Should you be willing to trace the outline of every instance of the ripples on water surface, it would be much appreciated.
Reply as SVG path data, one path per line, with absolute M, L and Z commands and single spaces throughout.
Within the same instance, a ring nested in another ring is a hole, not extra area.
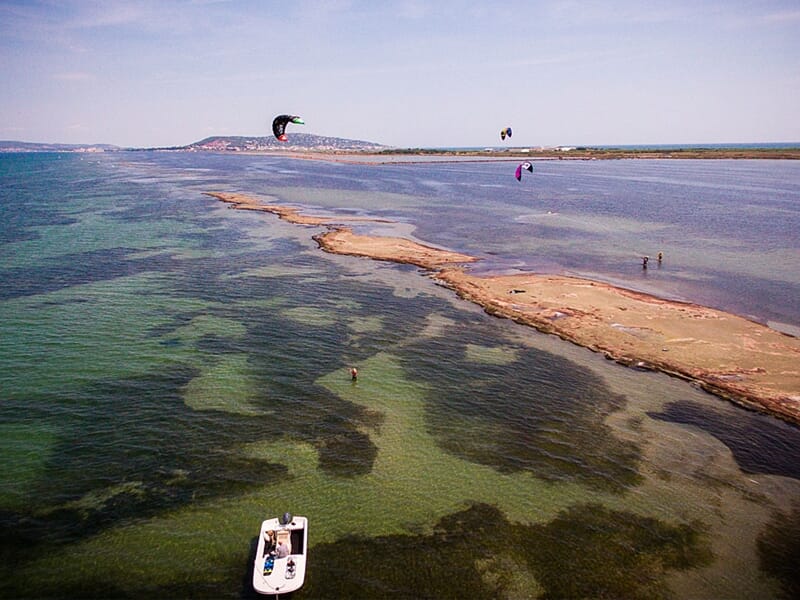
M 269 215 L 232 210 L 200 193 L 209 190 L 239 191 L 320 211 L 387 217 L 422 240 L 482 256 L 485 270 L 531 269 L 568 270 L 718 305 L 798 327 L 797 261 L 798 168 L 793 164 L 762 162 L 539 162 L 524 187 L 508 176 L 509 164 L 347 165 L 271 158 L 123 153 L 105 156 L 0 155 L 0 454 L 0 508 L 3 597 L 248 597 L 253 546 L 260 519 L 289 511 L 310 517 L 310 567 L 300 597 L 663 597 L 789 597 L 798 591 L 796 573 L 800 519 L 796 449 L 800 446 L 797 428 L 739 409 L 666 376 L 624 369 L 582 349 L 485 314 L 425 278 L 414 268 L 323 254 L 310 239 L 317 229 L 286 224 Z M 661 270 L 642 273 L 638 256 L 662 250 L 668 257 Z M 356 385 L 347 376 L 351 363 L 360 367 Z

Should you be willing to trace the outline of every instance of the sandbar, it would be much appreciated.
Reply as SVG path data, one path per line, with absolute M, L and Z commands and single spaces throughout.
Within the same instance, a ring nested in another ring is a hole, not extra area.
M 363 221 L 365 222 L 386 223 L 390 221 L 375 218 L 351 216 L 346 217 L 338 216 L 312 216 L 301 213 L 299 208 L 265 203 L 259 199 L 245 194 L 226 192 L 204 192 L 204 194 L 215 198 L 230 205 L 234 209 L 258 211 L 275 214 L 285 221 L 296 224 L 318 226 L 329 226 L 335 223 Z
M 396 237 L 354 234 L 350 228 L 340 224 L 341 217 L 310 217 L 302 215 L 298 209 L 262 204 L 246 195 L 208 192 L 212 196 L 239 208 L 271 212 L 290 222 L 325 227 L 327 231 L 313 236 L 322 249 L 328 252 L 415 265 L 425 270 L 430 277 L 451 289 L 462 298 L 480 305 L 488 314 L 509 319 L 604 354 L 607 358 L 635 368 L 659 371 L 691 381 L 711 393 L 739 404 L 800 425 L 800 339 L 739 316 L 699 305 L 664 299 L 597 281 L 557 275 L 529 274 L 476 276 L 468 271 L 468 265 L 478 258 Z
M 313 237 L 323 249 L 332 253 L 365 257 L 377 260 L 381 260 L 414 265 L 430 270 L 456 263 L 469 263 L 477 261 L 475 257 L 426 245 L 404 238 L 388 236 L 360 235 L 353 233 L 349 227 L 336 227 L 322 234 Z

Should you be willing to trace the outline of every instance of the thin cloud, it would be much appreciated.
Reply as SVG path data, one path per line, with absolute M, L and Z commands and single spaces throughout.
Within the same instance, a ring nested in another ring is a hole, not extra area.
M 431 6 L 426 2 L 415 0 L 410 0 L 399 4 L 398 11 L 397 10 L 399 16 L 406 19 L 421 19 L 425 18 L 431 14 Z
M 800 22 L 800 10 L 788 10 L 784 11 L 764 15 L 761 20 L 768 23 L 776 23 L 781 24 L 788 23 L 788 24 Z
M 74 29 L 94 28 L 134 24 L 144 21 L 147 17 L 147 11 L 143 10 L 143 5 L 126 2 L 91 2 L 79 5 L 81 10 L 65 23 L 67 28 Z
M 96 78 L 91 73 L 83 72 L 63 72 L 61 73 L 57 73 L 53 75 L 53 79 L 61 81 L 79 82 L 86 81 L 94 80 Z
M 558 3 L 549 7 L 549 13 L 559 21 L 571 23 L 590 23 L 595 25 L 634 24 L 651 24 L 669 22 L 679 22 L 697 17 L 697 9 L 672 3 L 661 3 L 653 4 L 645 2 L 634 2 L 610 3 L 605 1 L 573 0 Z

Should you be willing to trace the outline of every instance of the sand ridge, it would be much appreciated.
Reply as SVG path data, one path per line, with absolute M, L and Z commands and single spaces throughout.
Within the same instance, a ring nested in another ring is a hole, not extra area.
M 464 266 L 479 259 L 467 255 L 418 243 L 404 238 L 356 234 L 341 221 L 377 219 L 304 216 L 299 209 L 263 204 L 247 195 L 210 192 L 208 194 L 237 208 L 270 212 L 292 223 L 327 227 L 327 231 L 313 236 L 322 249 L 329 252 L 416 265 L 428 271 L 432 278 L 455 291 L 459 296 L 482 306 L 489 314 L 513 320 L 604 354 L 608 358 L 633 367 L 660 371 L 692 381 L 716 395 L 800 425 L 800 339 L 738 316 L 695 304 L 671 301 L 597 281 L 554 275 L 524 274 L 488 276 L 474 276 Z
M 229 204 L 232 209 L 249 210 L 265 212 L 276 214 L 282 219 L 295 224 L 319 226 L 329 226 L 335 223 L 360 221 L 378 223 L 388 223 L 388 220 L 367 217 L 319 216 L 311 216 L 302 214 L 298 208 L 264 203 L 260 200 L 251 196 L 239 193 L 223 192 L 204 192 L 204 194 Z

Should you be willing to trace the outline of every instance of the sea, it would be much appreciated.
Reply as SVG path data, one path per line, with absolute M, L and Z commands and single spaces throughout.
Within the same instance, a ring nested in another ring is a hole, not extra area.
M 312 238 L 325 227 L 290 224 L 266 213 L 231 209 L 204 192 L 238 192 L 343 222 L 352 217 L 379 219 L 349 223 L 360 233 L 400 236 L 480 258 L 470 269 L 481 274 L 538 272 L 575 275 L 734 313 L 800 336 L 800 162 L 766 160 L 536 160 L 518 183 L 511 160 L 356 164 L 265 155 L 124 151 L 120 152 L 0 154 L 0 598 L 251 598 L 260 521 L 289 512 L 310 520 L 306 582 L 293 598 L 790 598 L 800 596 L 800 427 L 742 408 L 665 374 L 624 367 L 576 345 L 485 313 L 412 266 L 325 253 Z

